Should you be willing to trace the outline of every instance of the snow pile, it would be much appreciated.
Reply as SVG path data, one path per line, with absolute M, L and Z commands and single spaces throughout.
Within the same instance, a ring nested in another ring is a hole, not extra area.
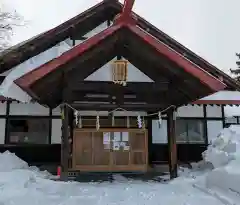
M 203 179 L 197 186 L 205 189 L 205 190 L 213 195 L 217 196 L 223 200 L 226 204 L 237 204 L 236 201 L 240 201 L 240 125 L 233 125 L 228 128 L 226 128 L 214 139 L 212 141 L 207 150 L 203 154 L 203 160 L 206 162 L 211 163 L 214 169 L 206 174 L 205 174 Z
M 8 151 L 7 151 L 3 153 L 0 153 L 0 172 L 6 172 L 11 171 L 17 169 L 26 169 L 28 168 L 28 164 L 24 161 L 19 158 L 14 154 Z
M 27 163 L 15 155 L 15 154 L 8 151 L 3 152 L 5 153 L 0 153 L 0 174 L 2 175 L 6 173 L 10 173 L 14 172 L 19 174 L 23 173 L 27 173 L 27 175 L 31 175 L 31 177 L 49 178 L 51 175 L 49 172 L 45 171 L 41 171 L 36 167 L 33 166 L 29 167 Z
M 207 150 L 203 153 L 203 157 L 204 161 L 209 162 L 213 165 L 214 168 L 223 167 L 221 166 L 227 165 L 230 161 L 239 159 L 240 157 L 240 126 L 236 125 L 232 125 L 228 128 L 226 128 L 214 139 L 213 139 Z
M 9 152 L 0 154 L 0 205 L 39 205 L 43 204 L 54 205 L 64 204 L 73 205 L 81 204 L 98 205 L 112 204 L 119 205 L 128 204 L 135 205 L 158 204 L 161 202 L 162 204 L 185 205 L 189 204 L 194 205 L 199 205 L 203 203 L 206 205 L 221 205 L 220 201 L 214 197 L 206 195 L 206 194 L 193 187 L 191 183 L 193 179 L 187 179 L 180 177 L 176 180 L 166 184 L 153 182 L 131 181 L 122 176 L 116 175 L 114 177 L 114 183 L 107 182 L 101 183 L 89 183 L 67 182 L 54 181 L 47 179 L 45 173 L 40 172 L 36 167 L 30 167 L 15 155 Z

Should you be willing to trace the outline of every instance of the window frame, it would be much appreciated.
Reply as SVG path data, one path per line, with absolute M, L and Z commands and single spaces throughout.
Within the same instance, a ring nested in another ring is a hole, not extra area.
M 9 115 L 6 122 L 5 139 L 5 144 L 14 145 L 47 145 L 51 144 L 51 140 L 52 126 L 52 117 L 51 115 L 47 116 L 17 116 Z M 47 120 L 48 125 L 48 129 L 47 133 L 48 133 L 47 139 L 47 143 L 37 143 L 19 142 L 11 142 L 10 137 L 10 132 L 11 134 L 10 128 L 10 124 L 11 120 L 40 120 L 42 119 Z
M 205 136 L 205 128 L 206 130 L 204 123 L 204 118 L 177 118 L 176 123 L 176 143 L 179 144 L 205 144 L 206 142 L 206 137 L 208 136 Z M 190 139 L 189 132 L 190 131 L 189 128 L 189 123 L 187 122 L 201 122 L 202 130 L 201 128 L 202 141 L 193 141 Z M 179 136 L 177 132 L 177 122 L 180 121 L 185 122 L 184 129 L 186 132 L 186 140 L 184 141 L 180 141 L 178 140 L 178 136 Z

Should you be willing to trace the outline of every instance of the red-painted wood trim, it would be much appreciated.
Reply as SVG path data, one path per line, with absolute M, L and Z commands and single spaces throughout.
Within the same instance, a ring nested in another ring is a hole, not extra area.
M 142 39 L 148 44 L 155 48 L 157 52 L 165 56 L 171 60 L 176 63 L 187 72 L 199 79 L 202 83 L 206 85 L 214 91 L 218 91 L 222 90 L 227 87 L 224 83 L 219 80 L 209 73 L 205 71 L 201 68 L 185 58 L 185 57 L 175 51 L 163 43 L 147 33 L 143 30 L 136 26 L 131 25 L 127 25 L 129 29 Z M 178 67 L 174 68 L 172 69 L 178 69 L 176 68 Z
M 122 23 L 136 25 L 137 23 L 137 19 L 134 18 L 132 14 L 132 10 L 135 0 L 125 0 L 124 3 L 122 13 L 118 15 L 114 21 L 114 24 L 117 24 Z
M 122 17 L 123 15 L 126 16 L 130 16 L 132 11 L 135 0 L 125 0 L 124 3 L 123 9 L 122 12 Z
M 15 81 L 16 84 L 22 88 L 25 89 L 29 88 L 32 84 L 46 75 L 56 70 L 61 66 L 65 64 L 75 57 L 79 56 L 95 45 L 96 45 L 101 41 L 105 39 L 110 36 L 120 28 L 121 28 L 122 24 L 118 24 L 112 26 L 90 38 L 84 42 L 78 45 L 57 58 L 37 68 L 23 76 L 16 80 Z
M 198 100 L 191 103 L 192 104 L 211 104 L 226 105 L 240 105 L 240 100 Z

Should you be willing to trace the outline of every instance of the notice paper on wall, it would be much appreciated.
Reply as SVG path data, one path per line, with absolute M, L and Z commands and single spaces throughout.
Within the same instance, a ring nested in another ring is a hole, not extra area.
M 121 141 L 121 133 L 119 132 L 114 132 L 114 137 L 113 141 L 116 142 L 117 142 Z
M 114 142 L 113 145 L 113 150 L 120 150 L 120 143 L 118 142 Z
M 129 133 L 127 132 L 122 132 L 122 141 L 124 142 L 128 142 L 129 140 Z
M 105 132 L 107 133 L 103 133 L 103 144 L 110 144 L 110 132 Z

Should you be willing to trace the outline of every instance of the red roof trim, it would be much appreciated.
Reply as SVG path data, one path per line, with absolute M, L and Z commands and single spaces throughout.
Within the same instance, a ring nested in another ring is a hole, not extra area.
M 227 105 L 240 105 L 240 100 L 197 100 L 197 101 L 190 103 L 193 104 L 205 104 L 203 105 L 212 104 Z
M 157 40 L 157 39 L 150 35 L 140 28 L 132 25 L 128 25 L 128 28 L 137 35 L 141 38 L 148 44 L 155 48 L 157 51 L 176 63 L 187 72 L 191 74 L 197 78 L 203 83 L 208 86 L 214 91 L 218 91 L 222 90 L 227 87 L 226 86 L 225 84 L 216 78 L 212 75 L 190 61 L 160 41 Z M 172 68 L 175 69 L 177 68 Z
M 119 25 L 114 25 L 110 27 L 96 35 L 73 48 L 62 55 L 45 64 L 30 72 L 16 80 L 14 82 L 22 88 L 25 89 L 38 80 L 57 69 L 61 66 L 65 64 L 72 59 L 80 55 L 85 52 L 93 46 L 97 44 L 104 39 L 111 35 L 115 32 L 120 28 L 122 27 L 122 24 L 117 24 Z

